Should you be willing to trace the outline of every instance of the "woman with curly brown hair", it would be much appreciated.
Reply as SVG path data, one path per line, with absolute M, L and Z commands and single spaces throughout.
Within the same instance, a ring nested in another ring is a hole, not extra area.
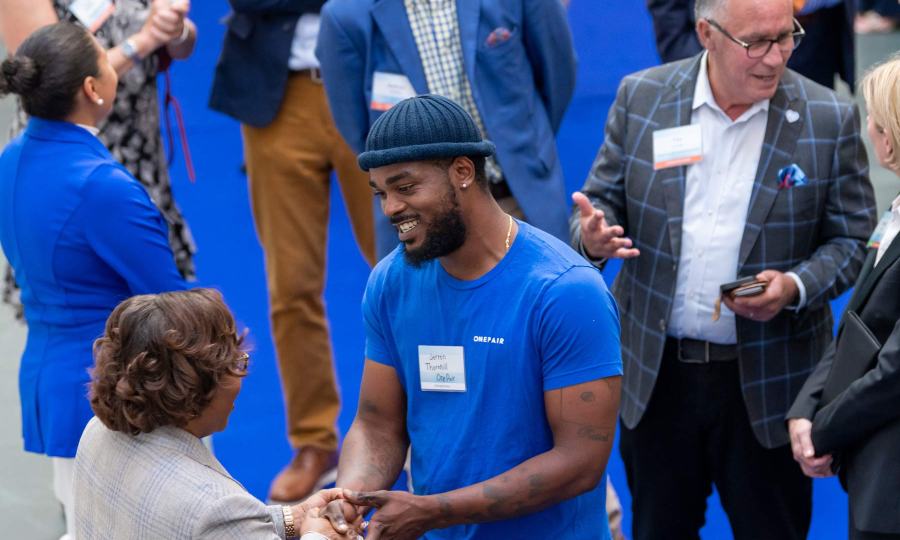
M 278 538 L 333 539 L 349 537 L 335 532 L 327 518 L 319 517 L 319 509 L 341 496 L 338 489 L 324 490 L 295 506 L 267 506 L 246 492 L 199 440 L 225 428 L 248 367 L 249 357 L 242 349 L 242 337 L 237 333 L 234 319 L 217 291 L 208 288 L 183 291 L 131 297 L 117 306 L 108 319 L 104 335 L 95 342 L 95 366 L 89 388 L 91 405 L 96 415 L 84 430 L 75 460 L 75 495 L 76 537 L 80 540 L 103 538 L 197 538 L 274 539 Z

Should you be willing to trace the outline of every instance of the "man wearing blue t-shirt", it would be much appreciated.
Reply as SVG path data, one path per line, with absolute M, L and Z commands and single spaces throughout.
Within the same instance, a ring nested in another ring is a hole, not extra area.
M 483 163 L 495 147 L 483 138 L 471 117 L 454 102 L 439 96 L 427 95 L 401 101 L 375 122 L 359 160 L 384 211 L 398 231 L 401 245 L 380 262 L 370 277 L 362 305 L 366 329 L 366 358 L 357 416 L 343 444 L 337 484 L 352 504 L 375 508 L 367 538 L 540 539 L 607 539 L 604 470 L 614 439 L 621 373 L 617 308 L 598 271 L 561 241 L 504 213 L 489 194 Z M 412 479 L 416 494 L 386 490 L 395 482 L 410 446 Z M 342 509 L 348 518 L 357 516 L 346 502 Z

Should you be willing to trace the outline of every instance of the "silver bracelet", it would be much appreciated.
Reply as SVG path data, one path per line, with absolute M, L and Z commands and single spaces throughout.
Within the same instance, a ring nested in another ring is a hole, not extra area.
M 132 63 L 137 64 L 141 63 L 143 59 L 138 52 L 136 46 L 134 42 L 130 37 L 121 43 L 120 46 L 121 51 L 124 56 L 129 59 Z

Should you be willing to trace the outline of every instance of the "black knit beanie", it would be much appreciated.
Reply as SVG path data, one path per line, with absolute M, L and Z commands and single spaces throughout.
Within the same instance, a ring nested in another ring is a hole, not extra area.
M 484 139 L 471 116 L 461 107 L 450 99 L 435 94 L 426 94 L 401 101 L 379 117 L 371 128 L 366 141 L 366 151 L 359 155 L 358 164 L 364 170 L 399 163 L 462 156 L 490 156 L 495 152 L 494 144 Z

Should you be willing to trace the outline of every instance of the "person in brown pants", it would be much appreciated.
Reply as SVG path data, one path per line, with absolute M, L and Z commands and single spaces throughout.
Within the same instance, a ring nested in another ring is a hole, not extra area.
M 374 244 L 372 198 L 367 175 L 357 166 L 356 157 L 335 128 L 319 75 L 318 62 L 312 52 L 318 30 L 318 9 L 322 2 L 296 2 L 299 13 L 266 10 L 246 1 L 232 0 L 232 14 L 209 105 L 240 120 L 255 226 L 265 254 L 272 328 L 286 405 L 288 440 L 296 452 L 292 460 L 271 483 L 269 500 L 283 502 L 298 501 L 334 477 L 338 439 L 336 421 L 340 405 L 333 366 L 329 332 L 323 301 L 331 171 L 336 172 L 359 250 L 370 265 L 374 263 Z

